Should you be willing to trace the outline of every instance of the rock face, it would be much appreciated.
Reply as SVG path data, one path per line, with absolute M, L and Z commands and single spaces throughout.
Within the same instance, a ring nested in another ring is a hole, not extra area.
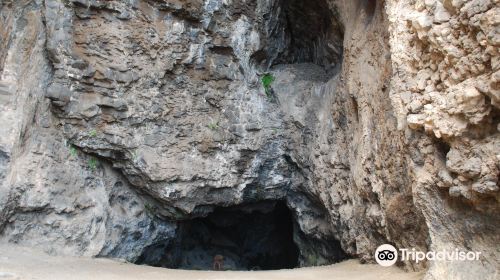
M 453 247 L 462 249 L 481 251 L 485 256 L 483 263 L 473 262 L 435 262 L 430 265 L 430 274 L 439 279 L 460 279 L 493 277 L 498 274 L 498 247 L 500 236 L 498 229 L 499 193 L 500 138 L 499 129 L 499 85 L 497 77 L 499 72 L 500 8 L 498 1 L 401 1 L 397 3 L 388 2 L 387 8 L 391 29 L 391 45 L 393 49 L 393 93 L 391 99 L 395 107 L 400 128 L 410 127 L 418 137 L 412 149 L 413 189 L 415 203 L 424 215 L 429 230 L 430 248 L 436 251 Z
M 373 262 L 373 253 L 380 244 L 391 243 L 397 247 L 424 250 L 461 249 L 483 252 L 481 262 L 458 262 L 401 263 L 410 270 L 428 269 L 428 279 L 468 279 L 496 275 L 499 265 L 499 163 L 500 159 L 499 106 L 499 6 L 496 0 L 455 1 L 331 0 L 310 1 L 132 0 L 34 0 L 12 1 L 0 1 L 0 117 L 2 124 L 0 138 L 0 239 L 40 247 L 55 254 L 115 257 L 152 264 L 169 263 L 168 249 L 193 236 L 183 236 L 185 224 L 234 207 L 251 214 L 259 203 L 284 201 L 292 213 L 294 241 L 298 249 L 298 262 L 303 266 L 336 262 L 347 256 Z M 260 83 L 263 76 L 274 78 L 267 88 Z M 194 252 L 195 258 L 208 252 Z M 240 257 L 227 260 L 236 264 Z

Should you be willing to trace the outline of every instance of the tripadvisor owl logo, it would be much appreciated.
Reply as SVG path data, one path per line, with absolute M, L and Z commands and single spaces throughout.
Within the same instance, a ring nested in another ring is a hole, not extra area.
M 398 256 L 398 254 L 397 249 L 393 246 L 389 244 L 384 244 L 380 246 L 379 246 L 375 252 L 375 259 L 378 264 L 385 267 L 391 266 L 395 264 L 397 260 Z
M 409 249 L 403 248 L 398 250 L 393 246 L 389 244 L 383 244 L 376 249 L 374 256 L 377 263 L 382 266 L 386 267 L 394 265 L 397 261 L 399 255 L 401 261 L 410 261 L 418 263 L 426 260 L 431 261 L 480 261 L 481 252 L 465 251 L 455 248 L 455 250 L 444 249 L 439 251 L 430 251 L 426 252 L 420 251 L 414 248 Z

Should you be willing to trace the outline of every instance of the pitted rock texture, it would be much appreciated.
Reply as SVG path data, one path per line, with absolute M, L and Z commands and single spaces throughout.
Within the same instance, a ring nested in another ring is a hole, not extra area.
M 499 108 L 498 104 L 499 86 L 497 77 L 499 69 L 500 11 L 499 2 L 494 0 L 453 1 L 389 1 L 387 7 L 390 22 L 394 72 L 391 98 L 397 115 L 399 128 L 407 127 L 421 135 L 414 145 L 419 151 L 410 152 L 420 154 L 418 158 L 413 156 L 413 171 L 415 175 L 414 199 L 426 218 L 431 240 L 430 248 L 436 251 L 453 247 L 484 252 L 485 256 L 481 264 L 470 262 L 433 262 L 429 274 L 436 279 L 470 279 L 475 272 L 481 278 L 498 276 L 498 246 L 500 235 L 494 225 L 498 225 L 500 157 Z M 461 222 L 444 222 L 448 219 Z
M 1 148 L 4 161 L 0 194 L 1 240 L 40 247 L 49 253 L 94 256 L 101 254 L 129 258 L 141 253 L 145 243 L 149 244 L 173 237 L 177 225 L 156 219 L 144 209 L 145 202 L 122 176 L 105 163 L 98 163 L 94 158 L 82 153 L 70 145 L 61 133 L 60 125 L 49 110 L 49 102 L 44 96 L 53 72 L 45 51 L 46 37 L 42 2 L 24 1 L 12 3 L 3 3 L 1 14 L 2 21 L 3 43 L 8 46 L 0 51 L 3 63 L 1 84 L 2 112 L 0 116 L 2 124 Z
M 406 115 L 408 125 L 413 129 L 424 129 L 448 144 L 451 150 L 447 155 L 446 165 L 452 176 L 443 171 L 442 176 L 456 181 L 443 183 L 442 187 L 449 188 L 451 196 L 461 196 L 469 200 L 481 200 L 480 196 L 498 197 L 498 155 L 499 139 L 498 128 L 500 88 L 498 78 L 500 66 L 498 49 L 500 45 L 499 20 L 500 8 L 497 1 L 418 1 L 406 7 L 406 21 L 409 27 L 406 31 L 397 30 L 394 37 L 394 43 L 407 47 L 404 58 L 399 56 L 393 61 L 401 74 L 398 78 L 398 89 L 401 93 L 393 98 L 403 106 L 400 113 Z
M 294 240 L 299 249 L 301 266 L 329 263 L 340 260 L 337 243 L 348 256 L 371 262 L 378 245 L 390 242 L 398 247 L 430 250 L 463 248 L 483 252 L 484 260 L 472 263 L 452 262 L 400 263 L 413 271 L 429 268 L 428 279 L 470 279 L 498 274 L 499 175 L 498 4 L 496 0 L 451 1 L 333 0 L 310 1 L 134 0 L 36 0 L 0 1 L 0 92 L 2 125 L 0 139 L 0 231 L 2 240 L 37 246 L 55 254 L 119 257 L 135 262 L 150 246 L 169 246 L 176 238 L 180 222 L 205 217 L 220 207 L 243 206 L 267 200 L 286 201 L 294 216 Z M 268 73 L 275 77 L 270 90 L 264 90 L 259 78 Z

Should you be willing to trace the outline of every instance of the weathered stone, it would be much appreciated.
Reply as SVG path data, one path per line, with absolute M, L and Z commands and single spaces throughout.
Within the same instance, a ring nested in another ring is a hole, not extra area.
M 498 127 L 499 90 L 498 3 L 489 0 L 349 1 L 342 0 L 242 1 L 155 1 L 33 0 L 0 2 L 0 119 L 4 125 L 0 129 L 0 240 L 40 247 L 54 254 L 118 257 L 133 261 L 152 251 L 160 260 L 168 247 L 181 234 L 178 227 L 183 221 L 206 217 L 221 207 L 246 207 L 262 201 L 285 201 L 295 220 L 294 239 L 300 251 L 300 265 L 331 264 L 346 255 L 371 262 L 377 245 L 391 243 L 398 247 L 436 250 L 462 248 L 484 252 L 482 262 L 404 262 L 408 269 L 420 270 L 429 267 L 428 279 L 452 279 L 493 278 L 498 269 L 498 227 L 498 186 L 500 134 Z M 262 78 L 269 73 L 275 80 L 264 88 Z

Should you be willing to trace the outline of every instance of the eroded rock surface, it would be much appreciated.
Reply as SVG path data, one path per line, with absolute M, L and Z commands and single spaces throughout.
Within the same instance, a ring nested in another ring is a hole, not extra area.
M 499 137 L 498 49 L 499 7 L 497 0 L 451 1 L 391 1 L 360 0 L 282 1 L 156 0 L 104 1 L 90 0 L 0 1 L 0 100 L 2 125 L 0 139 L 0 231 L 2 240 L 41 247 L 54 254 L 118 257 L 136 262 L 148 248 L 166 248 L 179 238 L 179 225 L 188 220 L 206 217 L 220 207 L 244 207 L 263 201 L 285 201 L 293 214 L 300 266 L 332 263 L 346 255 L 373 262 L 373 253 L 380 244 L 391 243 L 397 247 L 430 250 L 461 248 L 484 252 L 481 263 L 440 262 L 400 264 L 408 269 L 421 270 L 430 267 L 428 279 L 465 279 L 498 273 L 499 175 L 500 142 Z M 269 72 L 275 80 L 267 91 L 259 79 Z
M 436 262 L 431 265 L 430 275 L 437 279 L 465 279 L 498 274 L 498 247 L 500 236 L 497 228 L 499 204 L 499 157 L 500 147 L 498 93 L 499 49 L 499 1 L 411 1 L 389 2 L 387 8 L 391 25 L 391 45 L 393 49 L 393 61 L 394 73 L 391 99 L 395 107 L 400 127 L 410 127 L 419 138 L 415 143 L 412 154 L 419 153 L 420 160 L 413 159 L 414 185 L 414 200 L 424 214 L 429 230 L 430 248 L 436 251 L 452 247 L 483 252 L 486 256 L 481 264 L 472 262 Z

